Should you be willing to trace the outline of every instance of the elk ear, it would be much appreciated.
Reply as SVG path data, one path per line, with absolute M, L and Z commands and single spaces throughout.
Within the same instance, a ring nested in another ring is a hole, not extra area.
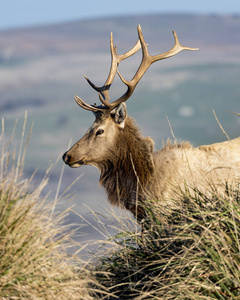
M 127 115 L 127 110 L 126 105 L 124 102 L 117 106 L 117 107 L 115 111 L 114 118 L 115 122 L 119 124 L 123 127 L 124 127 L 124 121 Z

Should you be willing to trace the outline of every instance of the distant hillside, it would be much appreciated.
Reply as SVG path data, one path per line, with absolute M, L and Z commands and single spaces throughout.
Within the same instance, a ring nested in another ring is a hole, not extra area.
M 115 38 L 118 42 L 119 46 L 128 48 L 131 43 L 136 40 L 136 27 L 140 23 L 153 49 L 160 44 L 164 47 L 168 44 L 170 30 L 176 30 L 186 41 L 190 41 L 194 44 L 202 45 L 210 47 L 218 45 L 222 47 L 223 45 L 239 47 L 240 41 L 239 29 L 240 19 L 240 15 L 227 16 L 209 15 L 165 15 L 157 14 L 155 15 L 147 15 L 120 17 L 103 19 L 98 19 L 70 22 L 60 24 L 12 30 L 0 31 L 0 42 L 1 56 L 4 56 L 3 52 L 12 48 L 14 55 L 36 55 L 50 53 L 59 53 L 69 51 L 89 52 L 106 51 L 107 46 L 106 42 L 109 38 L 110 32 L 114 33 Z

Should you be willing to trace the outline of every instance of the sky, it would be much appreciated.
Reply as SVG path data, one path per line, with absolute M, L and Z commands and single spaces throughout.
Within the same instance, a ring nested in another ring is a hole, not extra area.
M 101 18 L 111 16 L 152 13 L 185 13 L 208 14 L 240 14 L 240 0 L 200 0 L 196 1 L 190 0 L 122 0 L 67 0 L 0 0 L 0 30 L 18 27 L 24 27 L 36 25 L 52 24 L 61 22 L 91 18 Z

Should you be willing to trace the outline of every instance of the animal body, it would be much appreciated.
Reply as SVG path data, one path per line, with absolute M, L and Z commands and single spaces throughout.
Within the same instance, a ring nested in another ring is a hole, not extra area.
M 147 69 L 153 62 L 173 56 L 183 50 L 196 50 L 196 48 L 182 47 L 174 31 L 175 44 L 173 48 L 165 53 L 154 56 L 149 55 L 148 48 L 142 34 L 141 27 L 137 26 L 139 38 L 135 46 L 125 54 L 118 55 L 111 36 L 110 47 L 111 45 L 112 62 L 109 75 L 104 85 L 100 87 L 95 86 L 87 77 L 89 83 L 99 94 L 102 105 L 89 105 L 75 95 L 75 100 L 81 107 L 94 113 L 96 119 L 85 135 L 77 142 L 63 155 L 63 159 L 66 164 L 73 168 L 79 167 L 83 165 L 94 165 L 100 170 L 100 183 L 105 189 L 109 200 L 112 204 L 124 207 L 139 217 L 142 213 L 141 205 L 149 197 L 157 201 L 161 201 L 162 205 L 170 205 L 172 199 L 176 194 L 177 189 L 184 189 L 187 183 L 190 189 L 196 188 L 205 193 L 213 189 L 223 189 L 226 182 L 232 182 L 238 179 L 240 162 L 240 138 L 215 144 L 194 148 L 189 142 L 175 143 L 168 142 L 159 150 L 154 152 L 154 141 L 149 137 L 143 137 L 139 129 L 132 118 L 128 116 L 125 102 L 132 94 L 137 84 Z M 142 61 L 136 73 L 131 81 L 126 81 L 117 70 L 118 64 L 124 59 L 135 53 L 142 48 Z M 126 93 L 116 100 L 110 103 L 109 89 L 117 72 L 127 87 Z

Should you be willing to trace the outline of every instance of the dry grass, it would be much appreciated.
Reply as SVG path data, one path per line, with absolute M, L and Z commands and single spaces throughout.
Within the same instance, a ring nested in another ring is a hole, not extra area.
M 71 255 L 67 254 L 67 248 L 72 245 L 69 229 L 63 225 L 64 219 L 68 212 L 67 211 L 57 214 L 53 205 L 47 204 L 46 199 L 42 199 L 41 193 L 47 182 L 47 176 L 39 186 L 32 188 L 30 180 L 23 179 L 22 173 L 26 147 L 24 147 L 25 139 L 27 144 L 28 138 L 24 138 L 26 119 L 25 119 L 21 141 L 18 150 L 9 151 L 12 142 L 4 143 L 4 121 L 2 121 L 2 134 L 0 140 L 1 146 L 0 169 L 0 299 L 95 299 L 95 291 L 99 286 L 91 272 L 87 269 L 82 261 L 78 258 Z
M 4 144 L 4 129 L 1 136 L 0 181 L 0 299 L 167 299 L 240 299 L 240 194 L 239 187 L 230 187 L 226 185 L 226 191 L 223 196 L 213 191 L 210 197 L 195 191 L 195 197 L 186 189 L 181 195 L 181 204 L 174 210 L 163 210 L 156 202 L 151 201 L 146 205 L 147 217 L 139 224 L 130 218 L 125 220 L 117 216 L 112 216 L 120 226 L 120 232 L 108 240 L 105 255 L 101 257 L 95 265 L 82 262 L 79 257 L 67 254 L 67 248 L 73 245 L 69 229 L 62 224 L 68 211 L 56 214 L 55 205 L 50 205 L 41 197 L 41 193 L 47 182 L 47 175 L 39 186 L 32 188 L 31 179 L 26 180 L 22 177 L 24 158 L 26 149 L 24 140 L 29 141 L 24 136 L 25 124 L 19 149 L 10 153 L 11 143 Z M 99 230 L 107 237 L 108 229 L 104 229 L 103 223 L 99 221 Z M 109 249 L 109 245 L 113 245 L 113 250 Z M 101 254 L 105 251 L 102 245 Z
M 100 283 L 106 286 L 115 296 L 107 296 L 106 299 L 145 299 L 240 299 L 240 192 L 238 188 L 234 189 L 227 188 L 224 197 L 213 193 L 212 197 L 208 198 L 196 191 L 195 197 L 190 196 L 186 191 L 182 194 L 182 206 L 164 215 L 159 212 L 160 208 L 152 201 L 148 206 L 148 217 L 140 225 L 137 231 L 126 230 L 119 234 L 113 239 L 120 248 L 101 260 L 96 270 L 113 274 L 107 277 L 103 275 L 99 276 Z

